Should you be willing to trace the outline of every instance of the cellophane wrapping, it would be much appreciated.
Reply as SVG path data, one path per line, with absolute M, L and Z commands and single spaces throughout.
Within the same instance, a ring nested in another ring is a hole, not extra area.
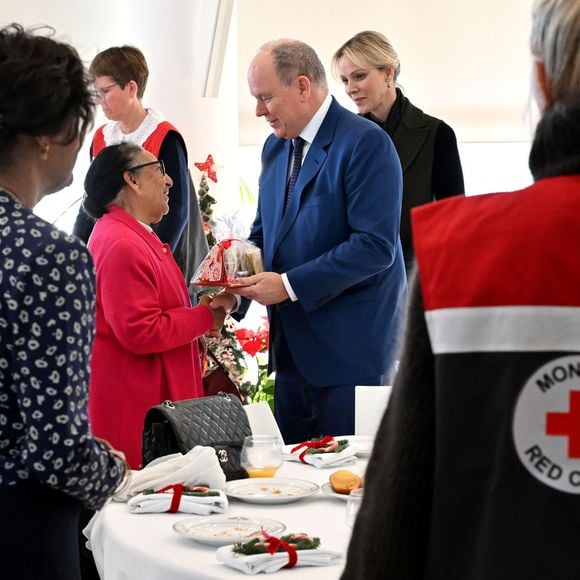
M 264 270 L 260 249 L 248 239 L 248 228 L 237 213 L 230 216 L 225 216 L 216 221 L 212 232 L 216 242 L 195 272 L 191 281 L 193 285 L 208 286 L 223 286 L 233 283 L 239 279 L 259 273 Z

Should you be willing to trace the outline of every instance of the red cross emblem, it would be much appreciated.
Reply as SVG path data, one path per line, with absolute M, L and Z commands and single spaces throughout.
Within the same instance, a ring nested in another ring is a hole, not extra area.
M 569 391 L 569 412 L 549 412 L 546 416 L 546 434 L 554 436 L 563 436 L 568 437 L 568 458 L 580 458 L 580 391 Z

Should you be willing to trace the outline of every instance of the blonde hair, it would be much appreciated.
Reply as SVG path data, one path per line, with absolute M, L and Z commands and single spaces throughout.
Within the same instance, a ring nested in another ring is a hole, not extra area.
M 543 62 L 548 82 L 549 95 L 552 102 L 569 101 L 580 96 L 580 0 L 535 0 L 532 13 L 531 51 L 535 58 Z
M 364 31 L 357 34 L 344 43 L 335 53 L 332 58 L 332 65 L 333 73 L 337 78 L 340 76 L 338 70 L 339 62 L 342 57 L 346 57 L 359 67 L 381 69 L 393 68 L 395 81 L 397 80 L 400 70 L 400 62 L 398 54 L 389 41 L 383 34 L 375 31 Z

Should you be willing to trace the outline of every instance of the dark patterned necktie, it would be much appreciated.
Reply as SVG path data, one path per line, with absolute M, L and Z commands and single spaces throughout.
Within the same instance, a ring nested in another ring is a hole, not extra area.
M 301 167 L 302 161 L 302 152 L 305 141 L 300 137 L 293 140 L 293 159 L 291 175 L 288 185 L 284 209 L 288 207 Z

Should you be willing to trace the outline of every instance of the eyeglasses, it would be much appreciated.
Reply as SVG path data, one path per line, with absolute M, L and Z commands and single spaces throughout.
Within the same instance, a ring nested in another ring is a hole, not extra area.
M 130 172 L 138 170 L 148 166 L 152 166 L 153 165 L 158 164 L 160 171 L 162 175 L 166 175 L 165 166 L 163 160 L 157 160 L 155 161 L 154 161 L 138 165 L 127 169 Z
M 114 83 L 112 84 L 92 91 L 93 96 L 97 99 L 103 100 L 111 89 L 116 86 L 120 86 L 123 84 L 121 83 Z

